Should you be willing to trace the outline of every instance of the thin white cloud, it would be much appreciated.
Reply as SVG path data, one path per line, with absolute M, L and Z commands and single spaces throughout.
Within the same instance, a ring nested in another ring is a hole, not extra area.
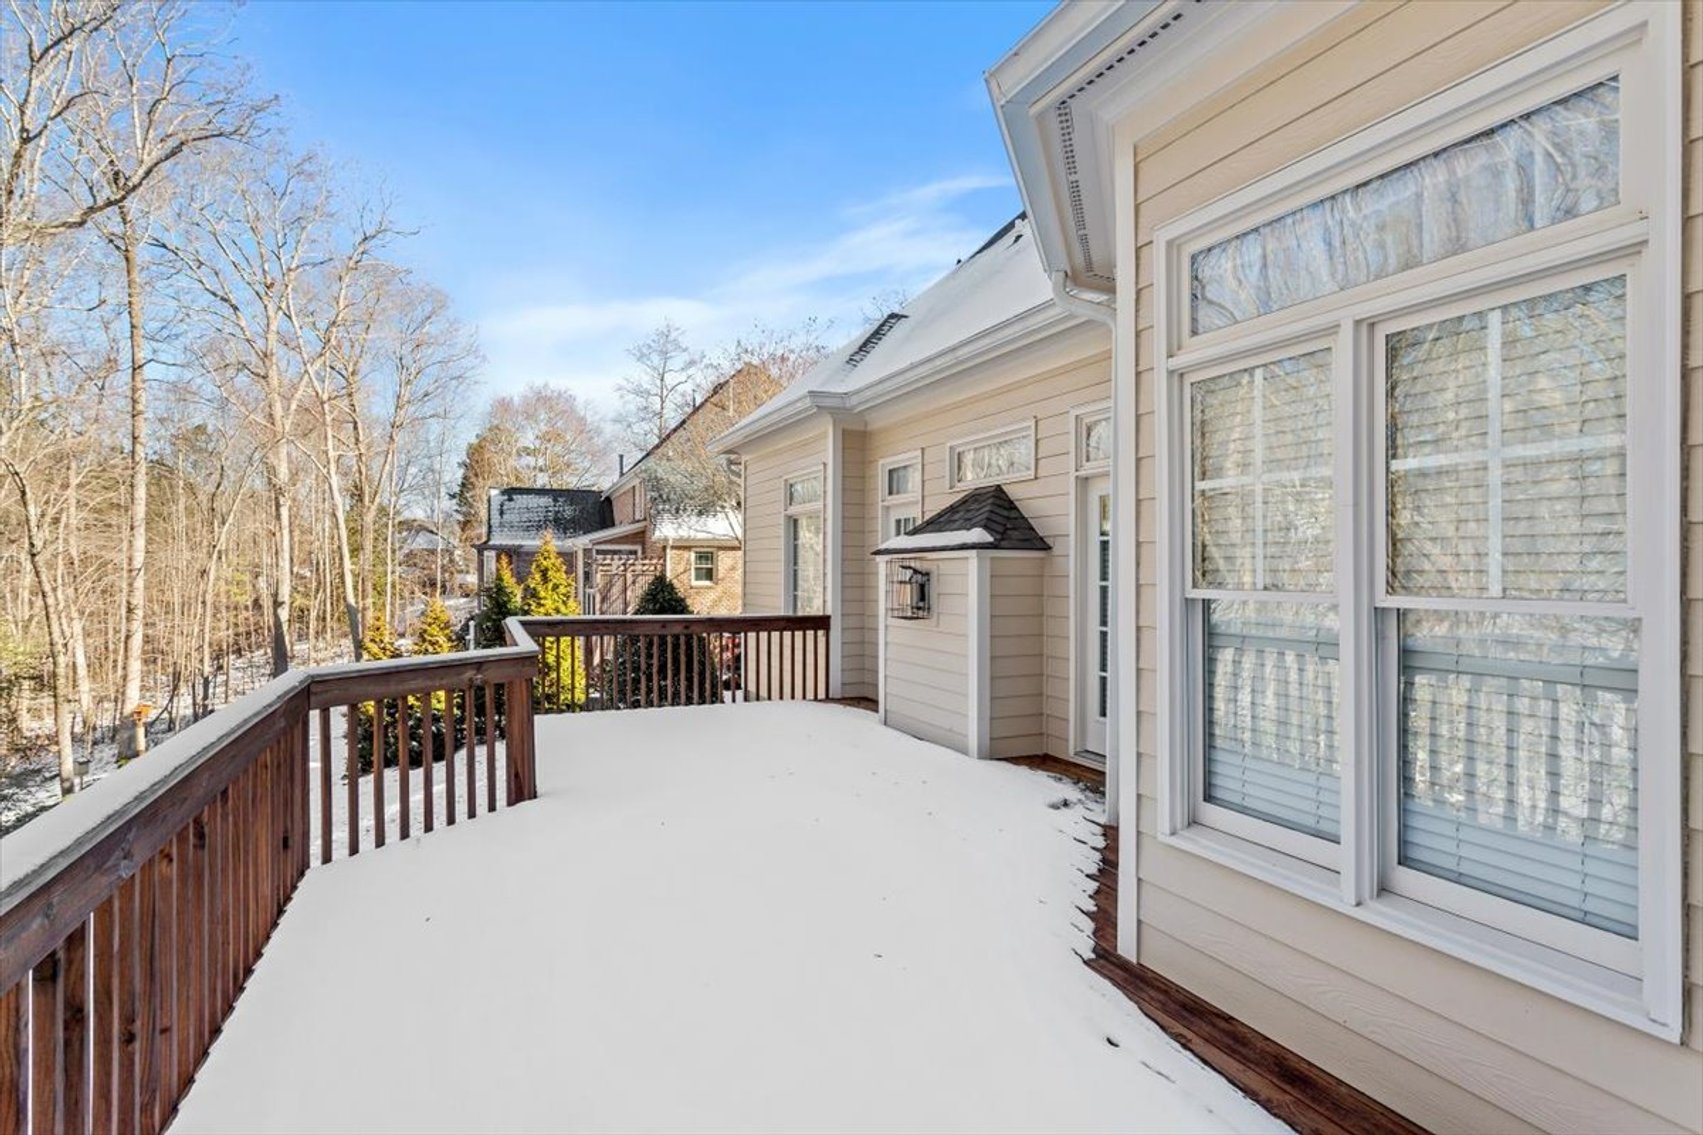
M 488 360 L 487 378 L 494 391 L 538 381 L 564 385 L 606 407 L 616 380 L 630 367 L 625 349 L 667 318 L 679 325 L 692 346 L 713 349 L 758 324 L 786 326 L 812 316 L 833 322 L 833 337 L 849 337 L 859 329 L 859 309 L 874 295 L 900 289 L 914 294 L 970 252 L 987 235 L 959 209 L 967 195 L 1009 185 L 1007 178 L 968 174 L 913 187 L 843 210 L 841 230 L 817 243 L 772 248 L 733 266 L 698 294 L 661 294 L 538 303 L 488 314 L 480 320 L 481 337 Z

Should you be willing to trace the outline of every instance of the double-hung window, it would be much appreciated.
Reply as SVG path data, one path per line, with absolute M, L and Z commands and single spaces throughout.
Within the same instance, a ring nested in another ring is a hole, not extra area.
M 878 464 L 881 523 L 881 541 L 905 535 L 920 522 L 922 513 L 921 476 L 922 464 L 920 451 L 906 455 L 885 459 Z
M 692 550 L 691 573 L 692 586 L 711 586 L 716 582 L 717 552 L 712 548 Z
M 790 614 L 821 614 L 824 608 L 823 477 L 820 471 L 788 479 L 784 483 L 784 557 L 783 570 L 786 612 Z
M 1677 113 L 1657 80 L 1667 17 L 1620 9 L 1158 232 L 1161 508 L 1164 537 L 1160 639 L 1161 837 L 1662 1036 L 1679 1030 L 1679 695 L 1677 338 L 1665 290 L 1677 286 L 1671 181 Z

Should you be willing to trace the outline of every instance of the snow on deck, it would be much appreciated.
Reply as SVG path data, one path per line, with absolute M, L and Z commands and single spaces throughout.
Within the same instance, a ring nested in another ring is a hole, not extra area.
M 868 712 L 805 702 L 540 717 L 538 801 L 309 872 L 182 1107 L 172 1132 L 703 1130 L 1270 1131 L 1282 1126 L 1181 1050 L 1080 963 L 1088 946 L 1085 907 L 1099 799 L 1077 785 L 1014 766 L 976 761 L 883 728 Z

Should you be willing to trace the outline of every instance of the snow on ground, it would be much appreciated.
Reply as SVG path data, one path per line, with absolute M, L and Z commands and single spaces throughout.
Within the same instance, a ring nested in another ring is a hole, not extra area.
M 1282 1126 L 1181 1050 L 1080 962 L 1098 798 L 1076 785 L 1013 766 L 975 761 L 883 728 L 865 711 L 804 703 L 768 703 L 539 718 L 539 801 L 309 872 L 179 1113 L 172 1132 L 665 1130 L 1274 1131 Z

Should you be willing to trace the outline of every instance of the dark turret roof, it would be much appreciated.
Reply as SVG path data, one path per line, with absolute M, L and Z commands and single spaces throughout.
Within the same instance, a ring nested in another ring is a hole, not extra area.
M 915 527 L 906 536 L 889 539 L 874 551 L 875 555 L 915 554 L 956 550 L 1047 551 L 1050 546 L 1001 486 L 995 485 L 972 490 Z M 927 537 L 939 537 L 938 543 Z M 953 540 L 960 534 L 963 540 Z
M 613 507 L 600 490 L 511 487 L 493 491 L 489 499 L 486 545 L 504 546 L 537 543 L 547 531 L 556 539 L 561 540 L 613 525 Z

